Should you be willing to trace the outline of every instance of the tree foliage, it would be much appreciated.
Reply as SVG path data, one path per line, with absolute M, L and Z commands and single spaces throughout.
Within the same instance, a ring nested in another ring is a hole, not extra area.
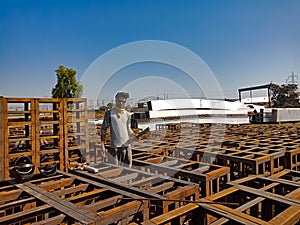
M 56 72 L 57 79 L 57 83 L 53 89 L 52 90 L 52 97 L 55 98 L 77 98 L 82 96 L 83 91 L 83 87 L 81 83 L 76 81 L 76 72 L 75 70 L 71 68 L 67 68 L 62 65 L 60 65 L 58 69 L 54 72 Z
M 299 107 L 299 99 L 297 90 L 298 90 L 297 84 L 293 84 L 281 85 L 282 86 L 272 83 L 270 86 L 270 88 L 272 96 L 272 101 L 273 107 L 282 108 L 286 108 Z
M 107 104 L 107 109 L 112 109 L 114 104 L 111 102 Z
M 100 106 L 98 111 L 101 113 L 102 113 L 110 109 L 112 109 L 114 104 L 111 102 L 109 103 L 106 104 L 108 105 L 104 105 Z
M 107 106 L 103 106 L 105 105 L 101 106 L 100 105 L 99 110 L 100 112 L 104 112 L 108 109 Z

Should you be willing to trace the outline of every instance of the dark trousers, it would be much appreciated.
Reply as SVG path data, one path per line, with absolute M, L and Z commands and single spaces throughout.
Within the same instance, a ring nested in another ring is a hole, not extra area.
M 109 148 L 108 157 L 109 162 L 119 166 L 123 166 L 130 167 L 132 166 L 132 152 L 130 147 L 120 147 L 116 148 Z

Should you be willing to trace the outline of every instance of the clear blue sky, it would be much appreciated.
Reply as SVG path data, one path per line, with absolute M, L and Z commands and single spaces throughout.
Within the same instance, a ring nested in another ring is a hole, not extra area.
M 214 73 L 226 97 L 237 97 L 237 89 L 272 82 L 282 85 L 293 71 L 300 77 L 300 0 L 231 0 L 179 1 L 175 0 L 133 1 L 49 0 L 0 0 L 0 95 L 7 97 L 49 97 L 56 82 L 55 71 L 60 64 L 75 69 L 79 81 L 87 69 L 98 57 L 119 46 L 131 42 L 145 40 L 160 40 L 175 43 L 190 50 L 202 58 Z M 166 86 L 165 90 L 153 90 L 153 95 L 167 95 L 177 97 L 173 87 Z M 103 93 L 100 99 L 107 100 L 112 93 Z M 197 96 L 198 92 L 191 89 L 187 90 L 191 96 Z M 156 75 L 160 72 L 154 71 L 149 75 Z M 141 94 L 133 98 L 140 98 L 145 97 Z M 173 69 L 166 72 L 176 74 Z

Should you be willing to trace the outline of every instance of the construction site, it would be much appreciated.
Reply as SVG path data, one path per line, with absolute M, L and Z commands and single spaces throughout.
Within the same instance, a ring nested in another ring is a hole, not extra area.
M 258 224 L 283 224 L 288 225 L 299 224 L 300 216 L 300 121 L 262 123 L 245 123 L 177 122 L 159 123 L 140 140 L 132 144 L 133 164 L 131 168 L 110 164 L 100 150 L 99 126 L 88 124 L 89 114 L 86 98 L 12 98 L 0 97 L 0 181 L 0 224 L 6 225 L 45 224 L 80 225 L 78 224 L 121 225 L 177 225 Z M 235 118 L 248 120 L 248 116 L 244 112 L 235 114 L 230 112 L 225 117 L 232 122 Z M 135 128 L 134 132 L 139 132 L 142 128 Z

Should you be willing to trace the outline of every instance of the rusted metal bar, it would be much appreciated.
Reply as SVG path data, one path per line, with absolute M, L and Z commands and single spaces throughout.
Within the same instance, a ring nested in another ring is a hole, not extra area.
M 139 156 L 143 157 L 141 153 L 136 159 L 134 156 L 133 165 L 141 170 L 146 170 L 151 173 L 158 174 L 182 180 L 187 180 L 194 183 L 200 184 L 201 188 L 201 193 L 202 197 L 209 195 L 222 189 L 222 188 L 229 179 L 229 168 L 220 166 L 207 164 L 194 161 L 190 161 L 177 158 L 169 157 L 163 157 L 159 160 L 164 163 L 151 163 L 147 161 L 140 160 Z M 144 155 L 148 155 L 148 157 L 151 157 L 151 154 L 143 153 Z M 164 165 L 168 165 L 172 163 L 172 167 L 166 166 Z M 158 156 L 154 155 L 152 156 L 155 158 Z M 222 179 L 222 182 L 219 180 Z
M 5 111 L 5 102 L 3 96 L 0 96 L 0 118 L 2 118 L 0 121 L 0 181 L 5 179 L 5 140 L 5 134 L 7 131 L 5 128 L 4 121 L 7 121 L 6 116 L 7 118 Z
M 176 224 L 185 224 L 183 219 L 189 214 L 193 215 L 191 219 L 189 216 L 188 224 L 203 224 L 201 220 L 201 216 L 200 207 L 196 204 L 189 203 L 173 210 L 153 218 L 149 220 L 142 223 L 144 225 L 150 225 L 157 224 L 155 225 L 167 224 L 174 221 L 174 220 L 179 221 L 183 221 Z
M 32 223 L 32 225 L 46 225 L 44 224 L 50 225 L 54 225 L 61 224 L 65 218 L 66 216 L 62 214 L 61 215 L 55 216 L 44 220 L 39 222 Z
M 149 198 L 132 198 L 132 199 L 137 200 L 141 200 L 141 201 L 145 200 L 154 201 L 158 201 L 175 202 L 189 203 L 200 204 L 218 204 L 232 206 L 239 206 L 239 203 L 222 202 L 217 202 L 205 201 L 187 200 L 171 199 L 165 199 Z M 122 198 L 123 200 L 128 199 L 130 199 L 131 198 Z
M 39 215 L 41 212 L 45 212 L 50 211 L 51 207 L 50 205 L 44 205 L 36 207 L 20 212 L 17 212 L 7 216 L 0 217 L 0 224 L 11 224 L 16 223 L 31 217 Z
M 87 210 L 82 209 L 75 206 L 68 201 L 62 199 L 55 195 L 50 194 L 50 193 L 36 186 L 29 183 L 25 183 L 23 184 L 17 184 L 16 186 L 21 189 L 25 191 L 33 196 L 39 196 L 39 199 L 48 204 L 52 204 L 50 205 L 55 208 L 61 212 L 70 216 L 79 221 L 81 221 L 88 224 L 93 223 L 93 221 L 97 221 L 99 218 L 96 217 L 96 215 Z

